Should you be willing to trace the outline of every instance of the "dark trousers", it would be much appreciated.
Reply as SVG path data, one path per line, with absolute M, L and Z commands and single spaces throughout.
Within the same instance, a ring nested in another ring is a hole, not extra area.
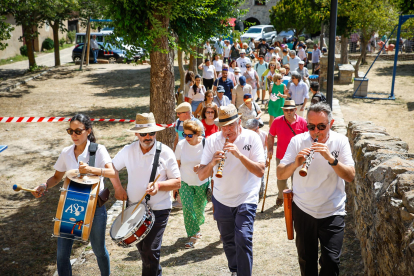
M 212 201 L 215 209 L 214 216 L 216 220 L 223 244 L 223 248 L 225 252 L 228 261 L 228 265 L 231 272 L 237 272 L 238 276 L 252 275 L 253 257 L 253 227 L 257 205 L 255 204 L 242 204 L 236 207 L 229 207 L 218 202 L 213 196 Z
M 317 65 L 319 65 L 319 63 L 312 63 L 312 74 L 315 74 L 315 70 L 314 70 Z
M 318 240 L 320 241 L 321 247 L 321 256 L 319 260 L 319 263 L 321 267 L 319 275 L 324 276 L 330 276 L 339 275 L 339 268 L 341 251 L 343 240 L 345 224 L 344 220 L 344 216 L 336 215 L 321 219 L 317 219 L 304 212 L 293 202 L 292 211 L 295 233 L 296 231 L 296 243 L 300 267 L 302 276 L 309 276 L 318 275 L 318 267 L 317 263 L 318 259 Z
M 206 90 L 211 90 L 214 82 L 214 78 L 212 79 L 204 79 L 203 77 L 203 85 L 205 86 Z
M 223 62 L 224 63 L 229 64 L 230 58 L 228 57 L 224 57 Z
M 146 237 L 140 242 L 136 245 L 138 249 L 141 256 L 142 262 L 142 276 L 162 276 L 162 269 L 160 265 L 160 251 L 164 232 L 167 225 L 168 220 L 171 209 L 166 209 L 164 210 L 160 210 L 154 211 L 155 220 L 154 224 L 152 228 Z

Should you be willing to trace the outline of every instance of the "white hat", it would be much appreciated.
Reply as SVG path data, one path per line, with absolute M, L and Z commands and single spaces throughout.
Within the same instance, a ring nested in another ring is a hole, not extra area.
M 163 127 L 157 126 L 155 122 L 155 119 L 153 113 L 143 113 L 141 114 L 137 114 L 136 117 L 135 124 L 136 122 L 136 126 L 129 130 L 129 131 L 137 133 L 146 133 L 160 131 L 166 129 Z
M 241 71 L 239 67 L 235 67 L 234 72 L 241 72 Z
M 297 64 L 301 64 L 304 65 L 306 63 L 303 61 L 301 61 Z
M 245 54 L 247 52 L 243 49 L 242 49 L 238 52 L 241 54 Z
M 214 121 L 216 125 L 220 127 L 228 125 L 232 123 L 242 116 L 240 116 L 238 113 L 236 107 L 232 104 L 231 104 L 227 106 L 220 106 L 219 111 L 218 118 Z

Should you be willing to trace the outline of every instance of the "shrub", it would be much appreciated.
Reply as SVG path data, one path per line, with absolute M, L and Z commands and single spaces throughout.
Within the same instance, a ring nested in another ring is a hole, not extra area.
M 59 40 L 59 43 L 62 48 L 66 42 L 66 39 L 62 38 Z
M 67 32 L 67 39 L 71 45 L 75 40 L 76 34 L 76 31 L 71 31 Z
M 47 38 L 43 41 L 42 45 L 42 49 L 45 50 L 50 50 L 54 48 L 54 41 L 52 39 L 48 38 Z
M 300 36 L 299 39 L 299 41 L 304 41 L 307 39 L 303 36 Z
M 25 45 L 24 45 L 20 47 L 20 54 L 23 56 L 28 56 L 27 46 Z

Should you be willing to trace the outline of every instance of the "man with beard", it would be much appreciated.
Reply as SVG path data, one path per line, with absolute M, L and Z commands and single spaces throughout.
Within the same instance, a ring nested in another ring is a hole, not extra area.
M 165 128 L 156 125 L 154 117 L 152 113 L 145 113 L 136 115 L 136 126 L 129 130 L 135 134 L 139 141 L 125 146 L 121 151 L 117 153 L 112 162 L 116 173 L 116 178 L 110 178 L 115 190 L 115 198 L 119 200 L 128 200 L 129 205 L 136 203 L 142 198 L 145 193 L 151 196 L 147 203 L 154 213 L 155 218 L 155 222 L 151 230 L 145 238 L 136 245 L 141 256 L 142 262 L 142 275 L 155 276 L 162 275 L 162 269 L 160 265 L 160 252 L 163 236 L 168 220 L 172 205 L 170 191 L 180 188 L 181 184 L 180 172 L 176 160 L 174 152 L 167 146 L 156 140 L 156 132 Z M 127 192 L 122 186 L 119 177 L 119 171 L 126 167 L 128 174 L 128 179 Z M 154 177 L 160 176 L 153 186 Z

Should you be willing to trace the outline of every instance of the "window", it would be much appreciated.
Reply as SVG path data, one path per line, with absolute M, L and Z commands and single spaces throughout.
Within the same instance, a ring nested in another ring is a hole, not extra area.
M 266 0 L 255 0 L 254 3 L 255 6 L 265 6 L 266 4 Z

